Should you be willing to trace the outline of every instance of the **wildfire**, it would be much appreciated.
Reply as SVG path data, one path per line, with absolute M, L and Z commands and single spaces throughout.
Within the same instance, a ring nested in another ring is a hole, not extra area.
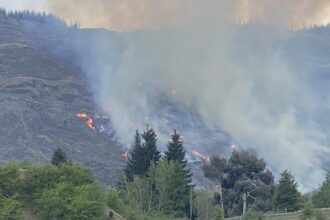
M 76 113 L 76 116 L 79 118 L 87 118 L 87 114 L 83 112 L 78 112 L 80 113 Z
M 127 150 L 120 155 L 126 159 L 128 159 L 129 152 Z
M 210 157 L 206 156 L 202 154 L 196 150 L 193 150 L 192 153 L 194 155 L 201 158 L 201 159 L 207 163 L 210 163 Z
M 83 112 L 79 112 L 75 114 L 77 115 L 76 116 L 81 119 L 85 119 L 85 123 L 89 128 L 93 130 L 97 130 L 101 132 L 105 130 L 106 130 L 107 125 L 110 120 L 110 117 L 106 116 L 97 116 L 93 117 L 88 115 L 87 113 Z
M 87 126 L 93 130 L 95 130 L 96 129 L 93 124 L 93 119 L 91 118 L 87 118 L 85 122 Z

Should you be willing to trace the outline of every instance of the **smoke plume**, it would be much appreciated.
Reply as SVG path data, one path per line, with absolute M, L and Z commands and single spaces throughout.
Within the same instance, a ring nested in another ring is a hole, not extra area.
M 226 20 L 229 22 L 256 22 L 268 25 L 272 25 L 298 28 L 313 25 L 323 25 L 330 22 L 330 3 L 326 0 L 220 0 L 210 0 L 206 1 L 192 0 L 141 0 L 137 1 L 125 0 L 97 0 L 93 1 L 87 0 L 48 0 L 48 10 L 57 14 L 71 21 L 77 21 L 84 27 L 105 27 L 114 30 L 121 31 L 125 31 L 144 28 L 155 28 L 199 22 L 207 20 Z
M 135 130 L 149 124 L 161 132 L 160 139 L 168 138 L 168 133 L 176 127 L 185 137 L 188 148 L 206 149 L 205 139 L 209 139 L 213 132 L 226 142 L 220 131 L 226 131 L 243 147 L 253 149 L 264 158 L 276 173 L 284 169 L 291 169 L 303 189 L 315 188 L 322 181 L 324 174 L 322 156 L 329 155 L 329 124 L 324 124 L 326 112 L 329 112 L 329 94 L 325 88 L 329 88 L 330 83 L 316 73 L 312 62 L 322 62 L 309 53 L 309 48 L 313 48 L 314 41 L 302 41 L 299 45 L 300 52 L 295 54 L 307 57 L 293 57 L 287 52 L 294 40 L 301 33 L 286 29 L 327 24 L 330 20 L 330 3 L 325 0 L 210 0 L 206 2 L 198 0 L 170 0 L 166 1 L 144 0 L 135 1 L 123 0 L 100 0 L 96 1 L 78 0 L 48 0 L 47 10 L 72 21 L 77 21 L 84 27 L 104 27 L 127 33 L 107 34 L 101 31 L 93 37 L 93 41 L 81 42 L 81 46 L 87 47 L 88 55 L 82 58 L 83 68 L 93 83 L 96 100 L 102 110 L 110 114 L 117 133 L 124 140 L 130 140 Z M 200 133 L 205 125 L 211 132 Z M 312 71 L 308 71 L 307 65 L 313 66 Z M 218 144 L 219 152 L 225 146 Z M 237 25 L 246 22 L 254 25 Z
M 178 0 L 160 1 L 149 0 L 133 1 L 80 1 L 48 1 L 49 10 L 69 19 L 77 19 L 84 26 L 99 26 L 121 31 L 148 29 L 153 30 L 132 32 L 121 34 L 120 41 L 113 42 L 105 35 L 97 35 L 91 45 L 91 56 L 84 62 L 88 75 L 95 83 L 96 99 L 102 109 L 111 115 L 116 131 L 123 140 L 130 140 L 131 136 L 136 128 L 142 129 L 148 123 L 162 134 L 159 139 L 166 139 L 171 129 L 176 128 L 183 133 L 188 148 L 205 149 L 211 133 L 201 134 L 202 127 L 206 125 L 212 132 L 226 131 L 243 147 L 252 148 L 267 161 L 276 173 L 284 169 L 291 169 L 304 189 L 314 188 L 324 176 L 322 155 L 329 154 L 328 135 L 319 115 L 329 110 L 329 105 L 324 104 L 330 100 L 328 92 L 319 92 L 319 85 L 321 80 L 313 71 L 305 71 L 300 67 L 303 59 L 296 61 L 286 52 L 285 44 L 293 43 L 297 32 L 289 31 L 287 27 L 297 28 L 317 24 L 326 24 L 329 20 L 329 1 L 304 0 L 281 1 L 247 0 L 210 0 L 206 2 L 195 0 Z M 309 43 L 299 45 L 303 53 L 308 53 Z M 254 22 L 254 25 L 241 26 L 236 23 Z M 226 146 L 219 144 L 219 152 Z
M 302 189 L 310 189 L 317 186 L 324 176 L 322 155 L 330 154 L 328 134 L 319 116 L 329 110 L 329 93 L 318 91 L 321 79 L 312 72 L 303 72 L 302 63 L 296 64 L 280 45 L 282 41 L 289 43 L 292 36 L 300 33 L 258 26 L 242 26 L 213 22 L 212 25 L 190 25 L 153 31 L 142 31 L 122 34 L 123 48 L 119 49 L 105 37 L 97 36 L 92 45 L 92 58 L 88 58 L 87 71 L 92 79 L 96 80 L 96 98 L 102 109 L 110 114 L 117 132 L 125 140 L 130 140 L 134 130 L 144 128 L 147 123 L 165 135 L 175 128 L 182 132 L 187 142 L 188 149 L 198 148 L 205 152 L 207 141 L 212 133 L 201 134 L 201 125 L 196 118 L 200 118 L 205 125 L 213 132 L 223 130 L 227 132 L 243 147 L 253 149 L 268 162 L 274 172 L 290 169 L 297 177 Z M 117 59 L 110 58 L 116 50 L 122 51 Z M 225 146 L 220 143 L 216 148 L 221 152 Z M 306 52 L 309 45 L 300 45 L 302 50 Z M 179 110 L 170 107 L 175 105 Z

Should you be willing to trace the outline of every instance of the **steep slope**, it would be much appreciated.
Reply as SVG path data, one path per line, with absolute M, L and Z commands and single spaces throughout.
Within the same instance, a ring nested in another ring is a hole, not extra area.
M 94 113 L 95 109 L 93 105 L 92 95 L 88 89 L 88 83 L 76 69 L 62 63 L 58 63 L 34 46 L 33 41 L 25 31 L 22 22 L 14 18 L 0 15 L 0 133 L 1 149 L 0 162 L 12 160 L 27 160 L 37 162 L 47 162 L 56 148 L 61 147 L 72 159 L 90 167 L 100 182 L 114 184 L 124 161 L 120 156 L 121 150 L 118 144 L 102 133 L 90 129 L 86 126 L 84 121 L 76 117 L 76 112 L 83 111 Z

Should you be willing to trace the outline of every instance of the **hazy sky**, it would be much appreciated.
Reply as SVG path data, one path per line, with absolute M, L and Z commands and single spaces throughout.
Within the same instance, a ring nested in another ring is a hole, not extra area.
M 78 21 L 82 27 L 102 27 L 122 31 L 144 28 L 157 28 L 165 26 L 180 25 L 192 22 L 209 20 L 222 19 L 237 22 L 246 22 L 251 20 L 268 25 L 274 25 L 283 27 L 298 27 L 315 24 L 327 24 L 330 20 L 330 2 L 327 0 L 229 0 L 209 0 L 205 1 L 195 0 L 122 0 L 0 0 L 0 5 L 9 9 L 26 9 L 41 10 L 55 13 L 64 18 L 70 22 L 74 22 Z
M 46 10 L 47 6 L 47 0 L 0 0 L 0 7 L 3 7 L 10 10 L 25 10 L 25 9 L 42 11 Z

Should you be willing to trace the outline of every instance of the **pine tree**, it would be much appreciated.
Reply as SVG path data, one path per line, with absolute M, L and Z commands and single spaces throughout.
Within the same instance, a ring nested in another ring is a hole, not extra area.
M 58 148 L 53 154 L 51 161 L 51 163 L 55 166 L 59 166 L 60 164 L 68 161 L 68 159 L 64 151 L 63 152 L 61 148 Z
M 185 177 L 187 185 L 189 185 L 190 182 L 191 184 L 191 180 L 192 174 L 191 174 L 189 169 L 187 169 L 187 161 L 185 158 L 186 153 L 186 149 L 184 148 L 183 143 L 180 139 L 180 134 L 177 133 L 175 129 L 174 132 L 171 137 L 171 141 L 169 141 L 167 147 L 167 151 L 164 152 L 165 156 L 165 159 L 169 161 L 176 161 L 182 166 L 182 170 L 185 175 Z
M 295 211 L 299 209 L 299 206 L 300 194 L 297 188 L 297 184 L 292 175 L 288 170 L 286 170 L 281 173 L 281 176 L 278 184 L 276 187 L 273 200 L 274 206 L 277 210 Z
M 126 166 L 125 171 L 126 176 L 129 181 L 132 181 L 135 175 L 143 176 L 141 175 L 147 175 L 150 166 L 152 161 L 156 164 L 160 158 L 160 151 L 158 151 L 156 143 L 157 139 L 154 130 L 147 127 L 146 131 L 142 135 L 144 142 L 142 145 L 141 140 L 141 135 L 137 130 L 136 132 L 130 153 L 130 157 Z
M 130 152 L 130 156 L 131 155 L 128 159 L 127 165 L 124 171 L 126 176 L 129 181 L 133 181 L 134 175 L 141 175 L 145 173 L 145 164 L 144 160 L 145 154 L 144 150 L 142 146 L 140 134 L 138 130 L 136 130 L 136 131 Z
M 147 173 L 150 166 L 152 162 L 155 163 L 156 163 L 160 160 L 161 156 L 160 157 L 160 152 L 157 148 L 157 137 L 154 130 L 148 126 L 147 127 L 147 128 L 142 135 L 143 141 L 144 139 L 143 147 L 145 154 L 144 159 L 145 157 L 144 164 L 144 173 Z
M 330 172 L 328 172 L 328 173 L 325 180 L 322 184 L 319 192 L 316 193 L 313 197 L 313 204 L 318 208 L 326 208 L 330 207 Z
M 169 162 L 173 162 L 178 163 L 180 168 L 180 172 L 177 172 L 177 174 L 173 175 L 173 178 L 179 179 L 183 179 L 180 181 L 183 181 L 185 186 L 185 190 L 180 193 L 182 193 L 181 197 L 185 199 L 181 199 L 180 201 L 185 203 L 184 207 L 181 211 L 189 216 L 190 208 L 189 199 L 189 195 L 187 198 L 187 194 L 188 196 L 191 189 L 192 190 L 193 186 L 191 185 L 192 179 L 191 180 L 192 175 L 190 171 L 187 167 L 187 161 L 185 158 L 186 150 L 183 145 L 183 143 L 180 138 L 181 136 L 174 129 L 174 132 L 171 137 L 171 141 L 168 142 L 167 149 L 164 153 L 165 154 L 164 159 Z

